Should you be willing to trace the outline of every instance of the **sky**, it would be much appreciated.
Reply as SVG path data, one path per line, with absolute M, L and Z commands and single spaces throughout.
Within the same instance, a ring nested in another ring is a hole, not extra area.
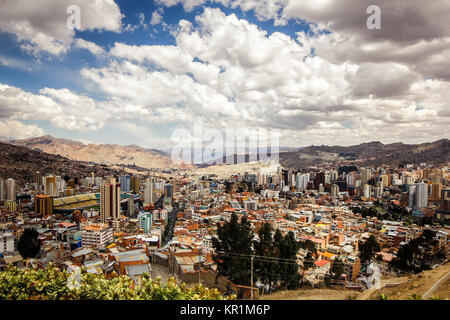
M 233 130 L 251 135 L 258 128 L 280 132 L 280 146 L 296 147 L 311 145 L 352 145 L 371 141 L 415 143 L 429 142 L 450 137 L 450 0 L 396 0 L 56 0 L 3 0 L 0 5 L 0 138 L 19 139 L 48 135 L 91 143 L 133 144 L 166 150 L 174 144 L 173 137 L 178 128 L 193 132 L 196 123 L 222 132 Z M 369 4 L 380 7 L 380 29 L 369 29 L 367 25 Z M 72 5 L 80 7 L 80 25 L 73 29 L 66 27 L 74 12 L 66 10 Z

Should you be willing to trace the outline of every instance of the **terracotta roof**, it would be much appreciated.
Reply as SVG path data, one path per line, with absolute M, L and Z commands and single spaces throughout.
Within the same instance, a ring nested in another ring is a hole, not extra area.
M 320 260 L 315 261 L 315 265 L 319 267 L 321 267 L 326 266 L 324 265 L 331 263 L 328 260 L 322 259 Z

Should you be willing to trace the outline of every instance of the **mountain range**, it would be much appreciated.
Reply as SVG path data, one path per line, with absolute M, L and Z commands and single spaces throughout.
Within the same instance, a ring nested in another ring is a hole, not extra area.
M 434 142 L 418 144 L 406 144 L 402 143 L 384 144 L 378 141 L 371 142 L 347 147 L 339 146 L 309 146 L 297 151 L 280 153 L 280 162 L 283 167 L 293 169 L 301 169 L 310 166 L 314 166 L 325 163 L 355 164 L 362 166 L 379 166 L 384 164 L 391 165 L 429 163 L 433 164 L 446 162 L 450 161 L 450 140 L 446 139 L 442 139 Z
M 398 165 L 408 163 L 441 163 L 450 161 L 450 140 L 442 139 L 434 142 L 418 144 L 406 144 L 402 143 L 384 144 L 377 141 L 351 146 L 312 146 L 294 149 L 284 149 L 279 152 L 279 161 L 284 168 L 297 170 L 326 163 L 352 164 L 361 166 Z M 65 139 L 59 139 L 48 135 L 35 138 L 7 141 L 11 144 L 45 152 L 50 154 L 59 155 L 74 160 L 111 165 L 135 166 L 147 169 L 166 169 L 170 168 L 181 169 L 196 168 L 196 165 L 175 165 L 171 160 L 168 153 L 154 149 L 148 149 L 135 145 L 129 145 L 125 146 L 113 144 L 86 144 L 76 141 Z M 246 163 L 249 155 L 245 155 Z M 209 165 L 199 165 L 203 167 Z
M 64 176 L 67 175 L 72 178 L 81 178 L 90 175 L 93 171 L 96 176 L 103 176 L 124 173 L 124 171 L 110 168 L 104 165 L 72 160 L 59 155 L 46 153 L 39 150 L 32 150 L 26 147 L 14 145 L 7 143 L 0 142 L 0 178 L 4 179 L 13 178 L 17 180 L 18 184 L 23 185 L 34 181 L 36 171 L 39 171 L 43 176 L 51 174 Z
M 27 139 L 9 141 L 8 143 L 29 148 L 35 150 L 40 150 L 47 153 L 60 155 L 73 160 L 86 161 L 101 164 L 114 165 L 135 166 L 146 169 L 185 168 L 190 166 L 178 165 L 173 164 L 170 158 L 165 152 L 154 149 L 148 149 L 135 145 L 129 145 L 125 146 L 114 144 L 85 144 L 81 142 L 65 139 L 55 138 L 49 135 L 40 137 Z

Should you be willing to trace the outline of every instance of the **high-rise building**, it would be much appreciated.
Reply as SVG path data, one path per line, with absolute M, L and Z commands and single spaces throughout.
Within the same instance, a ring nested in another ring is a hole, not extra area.
M 9 201 L 16 201 L 16 182 L 14 179 L 10 178 L 6 180 L 6 200 Z
M 103 177 L 95 177 L 94 182 L 95 185 L 97 186 L 101 186 L 103 183 Z
M 301 173 L 297 173 L 296 175 L 295 184 L 296 189 L 301 189 L 300 186 L 301 177 Z
M 140 228 L 144 230 L 144 233 L 148 234 L 151 232 L 152 222 L 152 213 L 146 212 L 141 212 L 138 217 L 139 221 L 139 224 Z
M 363 187 L 361 177 L 360 175 L 356 175 L 355 185 L 354 186 L 355 188 L 359 188 Z
M 118 177 L 120 178 L 119 179 L 120 187 L 123 192 L 130 192 L 131 190 L 131 177 L 128 175 L 122 175 Z
M 6 189 L 5 182 L 4 180 L 0 178 L 0 201 L 5 201 L 6 199 Z
M 152 204 L 155 202 L 154 199 L 155 195 L 154 190 L 154 184 L 153 179 L 147 179 L 145 184 L 144 195 L 144 203 L 147 204 Z
M 410 185 L 409 188 L 409 202 L 408 207 L 418 209 L 422 208 L 426 208 L 428 205 L 428 185 L 425 183 L 421 182 L 414 185 Z
M 354 188 L 356 183 L 356 174 L 355 172 L 351 172 L 347 174 L 346 177 L 347 186 L 350 188 Z
M 324 193 L 324 187 L 322 183 L 320 183 L 318 189 L 319 193 Z
M 377 187 L 375 188 L 374 189 L 374 197 L 378 199 L 379 197 L 380 199 L 382 195 L 382 191 L 381 187 Z
M 53 176 L 52 175 L 44 177 L 44 193 L 47 195 L 54 196 L 54 197 L 58 196 L 58 190 L 56 182 L 56 178 Z
M 441 198 L 442 191 L 443 185 L 440 183 L 433 183 L 431 189 L 431 194 L 434 199 L 436 199 L 440 200 Z
M 308 187 L 308 183 L 311 181 L 310 177 L 310 173 L 305 173 L 307 174 L 303 174 L 302 177 L 301 182 L 301 186 L 305 189 L 309 188 Z
M 49 195 L 36 195 L 34 198 L 35 213 L 40 213 L 43 218 L 53 215 L 53 196 Z
M 117 183 L 116 177 L 113 175 L 109 175 L 111 176 L 107 176 L 103 179 L 107 181 L 104 182 L 107 183 L 113 184 Z
M 136 194 L 139 194 L 140 190 L 140 186 L 141 180 L 139 176 L 137 176 L 133 175 L 131 178 L 130 187 L 130 191 L 132 191 Z
M 128 198 L 127 203 L 127 210 L 128 216 L 133 216 L 134 212 L 135 205 L 134 204 L 134 198 L 131 196 L 132 197 Z
M 337 184 L 333 184 L 331 188 L 331 195 L 336 197 L 337 196 L 339 195 L 339 186 Z
M 408 174 L 403 173 L 401 178 L 402 180 L 402 184 L 409 185 L 412 183 L 412 179 L 410 175 Z
M 416 191 L 416 185 L 409 185 L 409 189 L 408 193 L 409 197 L 408 202 L 408 208 L 413 208 L 415 207 Z
M 17 210 L 17 204 L 15 200 L 6 200 L 5 203 L 6 206 L 9 211 L 14 212 Z
M 388 177 L 388 184 L 389 186 L 393 185 L 394 180 L 398 177 L 394 174 L 389 174 Z
M 263 173 L 259 172 L 257 174 L 257 184 L 260 185 L 265 185 L 267 182 L 267 175 Z
M 389 186 L 389 176 L 387 175 L 382 175 L 380 176 L 381 180 L 381 186 L 384 190 L 384 188 L 388 188 Z
M 441 206 L 440 208 L 442 212 L 446 213 L 450 213 L 450 188 L 446 188 L 441 191 Z
M 66 184 L 64 178 L 63 180 L 60 176 L 56 176 L 55 179 L 56 186 L 57 188 L 57 192 L 56 196 L 57 196 L 61 193 L 64 192 L 65 187 L 66 189 Z
M 421 182 L 417 184 L 416 185 L 416 196 L 415 207 L 419 209 L 420 208 L 424 208 L 428 207 L 428 185 L 425 183 Z
M 339 175 L 338 172 L 338 171 L 333 170 L 331 171 L 330 172 L 330 177 L 332 181 L 335 180 L 337 180 Z
M 76 192 L 75 188 L 67 187 L 69 188 L 65 188 L 64 191 L 64 197 L 74 196 L 75 194 L 75 190 Z
M 322 184 L 322 188 L 325 184 L 325 173 L 323 172 L 319 172 L 318 174 L 317 172 L 314 178 L 314 182 L 316 190 L 320 190 L 319 189 L 320 184 Z
M 371 186 L 367 184 L 365 184 L 364 187 L 363 194 L 366 199 L 369 199 L 371 196 Z
M 38 189 L 42 184 L 42 174 L 38 171 L 36 171 L 35 174 L 34 182 L 36 185 Z
M 439 179 L 442 174 L 442 170 L 438 168 L 424 168 L 423 171 L 423 178 L 426 179 L 433 179 L 431 178 Z
M 102 223 L 104 223 L 110 218 L 115 219 L 119 217 L 120 207 L 120 185 L 115 183 L 112 184 L 106 183 L 100 187 L 100 218 Z
M 293 172 L 292 171 L 288 171 L 286 175 L 287 177 L 286 181 L 285 181 L 286 183 L 285 184 L 290 186 L 294 184 L 295 183 L 295 179 L 294 179 L 295 177 Z
M 371 173 L 372 175 L 371 169 L 362 169 L 360 170 L 361 174 L 361 185 L 364 186 L 368 183 L 371 178 Z
M 309 181 L 310 181 L 310 174 L 308 173 L 305 174 L 297 173 L 296 178 L 296 189 L 306 189 Z

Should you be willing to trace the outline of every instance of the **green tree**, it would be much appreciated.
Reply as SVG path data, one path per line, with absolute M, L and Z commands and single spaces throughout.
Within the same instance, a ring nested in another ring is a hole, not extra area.
M 340 257 L 336 257 L 332 264 L 331 270 L 330 270 L 333 275 L 333 279 L 337 280 L 341 280 L 340 279 L 344 271 L 344 269 L 343 262 L 338 258 Z
M 274 236 L 273 242 L 274 252 L 275 256 L 279 256 L 279 253 L 282 241 L 283 241 L 283 236 L 281 231 L 279 230 L 281 229 L 277 229 Z
M 37 231 L 33 229 L 25 229 L 23 233 L 19 239 L 17 246 L 17 248 L 23 259 L 31 258 L 35 258 L 38 254 L 40 250 L 41 243 L 39 239 L 38 238 L 39 235 Z
M 443 252 L 438 252 L 433 255 L 433 247 L 437 244 L 437 240 L 435 238 L 435 232 L 427 229 L 422 234 L 422 235 L 412 240 L 408 243 L 400 247 L 397 253 L 397 257 L 391 261 L 391 265 L 402 270 L 419 272 L 430 268 L 430 260 L 431 262 L 434 256 L 438 257 Z
M 226 277 L 234 283 L 242 285 L 250 285 L 250 258 L 252 251 L 252 240 L 253 236 L 250 228 L 250 224 L 245 216 L 241 217 L 241 221 L 239 224 L 237 215 L 233 213 L 229 222 L 225 222 L 223 226 L 218 223 L 218 231 L 217 229 L 218 238 L 213 238 L 213 246 L 216 252 L 216 254 L 212 257 L 217 265 L 218 274 Z
M 300 241 L 299 244 L 300 248 L 307 250 L 307 254 L 304 259 L 303 264 L 303 269 L 306 270 L 310 269 L 314 266 L 315 258 L 314 256 L 317 252 L 317 250 L 314 242 L 310 240 L 306 240 L 304 241 Z
M 280 258 L 281 253 L 280 252 L 283 240 L 283 236 L 281 231 L 279 230 L 281 229 L 277 229 L 275 232 L 273 239 L 273 257 L 278 258 Z M 274 267 L 273 274 L 273 282 L 277 282 L 281 280 L 280 271 L 281 273 L 281 265 L 277 263 Z
M 313 267 L 314 265 L 315 260 L 312 253 L 309 251 L 306 256 L 304 260 L 304 269 L 307 270 Z
M 361 260 L 362 263 L 367 262 L 371 260 L 375 255 L 376 253 L 380 251 L 380 246 L 374 235 L 371 235 L 364 243 L 360 244 L 359 248 L 360 252 L 359 256 Z
M 316 246 L 314 242 L 310 240 L 306 240 L 304 241 L 300 241 L 299 246 L 300 244 L 300 248 L 307 250 L 309 251 L 307 252 L 317 253 L 317 251 Z
M 429 229 L 425 229 L 427 230 L 424 230 L 421 236 L 424 240 L 424 242 L 429 243 L 431 243 L 433 240 L 436 234 L 437 233 Z
M 280 260 L 279 265 L 279 271 L 282 283 L 282 285 L 290 289 L 295 289 L 299 287 L 300 283 L 300 275 L 298 272 L 298 265 L 296 261 L 296 256 L 300 246 L 299 242 L 295 240 L 294 234 L 291 230 L 283 239 L 281 243 L 279 257 L 283 259 L 288 259 L 292 261 L 284 260 Z
M 260 256 L 267 257 L 267 260 L 261 259 L 257 259 L 254 265 L 256 275 L 262 283 L 267 284 L 272 284 L 277 277 L 278 266 L 275 260 L 271 259 L 275 257 L 274 246 L 274 240 L 272 236 L 272 227 L 270 223 L 265 223 L 259 231 L 259 241 L 254 242 L 255 255 Z

